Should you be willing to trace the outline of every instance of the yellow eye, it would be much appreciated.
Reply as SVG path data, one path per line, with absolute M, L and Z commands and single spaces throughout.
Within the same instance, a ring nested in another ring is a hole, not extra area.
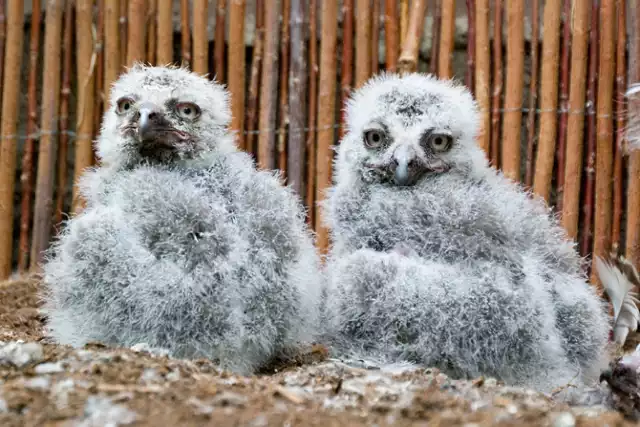
M 176 110 L 179 116 L 184 119 L 190 120 L 194 120 L 198 118 L 200 114 L 200 108 L 196 104 L 187 102 L 183 102 L 176 105 Z
M 385 142 L 386 138 L 385 133 L 381 130 L 376 129 L 372 129 L 365 132 L 364 137 L 364 142 L 367 147 L 372 148 L 378 148 Z
M 134 106 L 135 102 L 132 98 L 128 97 L 122 97 L 117 101 L 116 106 L 116 110 L 117 114 L 125 114 L 132 110 L 133 106 Z

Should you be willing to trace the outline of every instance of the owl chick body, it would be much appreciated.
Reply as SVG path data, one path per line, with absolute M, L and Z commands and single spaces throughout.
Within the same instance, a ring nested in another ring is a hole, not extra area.
M 111 110 L 107 111 L 97 148 L 106 165 L 86 173 L 80 185 L 88 207 L 69 221 L 53 249 L 44 270 L 47 287 L 45 298 L 52 336 L 59 342 L 79 346 L 91 341 L 128 346 L 142 342 L 167 349 L 176 357 L 206 357 L 220 361 L 221 367 L 244 373 L 253 372 L 272 358 L 312 338 L 319 266 L 311 235 L 304 224 L 304 214 L 294 194 L 269 172 L 256 170 L 250 156 L 236 150 L 226 128 L 229 117 L 226 95 L 220 87 L 181 69 L 134 67 L 114 85 Z M 172 107 L 181 102 L 199 113 L 197 119 L 182 111 L 184 124 L 172 116 Z M 143 130 L 145 102 L 151 103 L 157 129 Z M 132 100 L 127 108 L 118 110 L 127 96 Z M 139 135 L 149 131 L 154 136 L 146 140 Z M 173 126 L 180 133 L 167 136 Z
M 491 375 L 512 383 L 547 389 L 576 377 L 595 378 L 606 361 L 605 350 L 610 323 L 602 302 L 587 283 L 581 269 L 582 261 L 542 202 L 533 199 L 487 164 L 483 152 L 474 142 L 477 125 L 476 108 L 470 94 L 458 86 L 416 73 L 403 77 L 385 75 L 375 78 L 353 95 L 346 110 L 348 130 L 338 149 L 335 179 L 324 206 L 333 244 L 329 255 L 327 301 L 323 313 L 336 353 L 375 357 L 386 362 L 405 360 L 440 368 L 456 377 Z

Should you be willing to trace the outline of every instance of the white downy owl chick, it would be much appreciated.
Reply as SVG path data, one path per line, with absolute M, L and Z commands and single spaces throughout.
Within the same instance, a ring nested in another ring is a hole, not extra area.
M 397 75 L 386 74 L 375 77 L 354 94 L 347 106 L 347 131 L 337 150 L 334 184 L 325 203 L 325 216 L 333 242 L 327 268 L 329 278 L 323 315 L 334 352 L 345 357 L 373 358 L 382 363 L 406 361 L 439 368 L 456 377 L 492 376 L 510 383 L 547 390 L 575 379 L 595 380 L 607 361 L 606 348 L 610 323 L 605 304 L 586 281 L 579 255 L 543 202 L 532 198 L 520 187 L 489 166 L 482 150 L 475 143 L 478 121 L 476 105 L 466 88 L 422 74 Z
M 304 212 L 294 193 L 270 172 L 256 170 L 250 156 L 237 150 L 228 128 L 230 120 L 228 96 L 223 87 L 184 69 L 135 65 L 114 84 L 96 149 L 104 165 L 85 174 L 80 185 L 88 207 L 67 223 L 44 268 L 47 291 L 44 297 L 52 336 L 60 343 L 80 346 L 92 340 L 127 347 L 141 342 L 168 350 L 176 357 L 194 358 L 205 357 L 219 361 L 222 367 L 242 373 L 253 372 L 277 355 L 313 338 L 320 262 L 304 220 Z

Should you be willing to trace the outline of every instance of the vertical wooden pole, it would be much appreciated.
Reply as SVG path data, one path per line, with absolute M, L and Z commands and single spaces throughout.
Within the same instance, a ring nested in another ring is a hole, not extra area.
M 305 146 L 305 134 L 306 86 L 307 77 L 305 39 L 306 32 L 304 27 L 305 5 L 304 0 L 291 0 L 291 16 L 290 25 L 291 47 L 291 66 L 289 74 L 289 106 L 290 116 L 288 146 L 288 182 L 301 198 L 304 194 L 304 177 L 306 153 Z
M 58 121 L 60 93 L 60 76 L 62 19 L 65 5 L 65 1 L 55 0 L 48 0 L 46 10 L 45 40 L 41 120 L 41 135 L 39 147 L 38 166 L 36 185 L 33 231 L 31 251 L 31 271 L 37 271 L 43 258 L 43 253 L 50 240 L 52 212 L 52 198 L 56 152 Z
M 264 10 L 265 0 L 256 0 L 256 25 L 250 75 L 249 90 L 246 117 L 246 123 L 247 133 L 245 139 L 245 150 L 253 154 L 257 157 L 257 148 L 255 142 L 257 138 L 257 134 L 259 105 L 260 79 L 262 67 L 262 61 L 264 42 Z
M 306 143 L 307 153 L 307 164 L 306 195 L 305 200 L 308 211 L 307 219 L 311 226 L 315 228 L 316 212 L 315 200 L 316 188 L 316 139 L 317 131 L 316 127 L 317 117 L 318 76 L 319 72 L 317 31 L 318 29 L 317 8 L 317 0 L 309 0 L 309 68 L 308 73 L 309 89 L 308 118 L 307 116 L 308 130 Z
M 625 138 L 626 115 L 627 107 L 625 98 L 625 94 L 627 86 L 626 63 L 626 2 L 621 0 L 617 0 L 617 30 L 616 53 L 616 92 L 615 96 L 616 138 L 614 161 L 613 184 L 612 245 L 612 252 L 619 256 L 620 251 L 624 185 L 623 178 L 623 155 L 626 143 Z
M 640 150 L 634 150 L 629 154 L 628 167 L 628 178 L 627 199 L 625 257 L 637 266 L 640 259 Z M 629 10 L 631 17 L 628 73 L 630 82 L 640 82 L 640 0 L 629 0 Z M 636 93 L 630 96 L 628 100 L 628 121 L 637 120 L 640 116 L 640 94 Z
M 493 81 L 491 121 L 491 164 L 497 168 L 500 166 L 500 119 L 501 115 L 500 110 L 503 88 L 502 46 L 502 0 L 495 0 L 494 7 L 494 21 L 493 44 Z
M 104 87 L 105 97 L 108 101 L 111 86 L 116 80 L 121 70 L 120 56 L 119 54 L 120 42 L 119 25 L 118 18 L 120 13 L 119 8 L 119 0 L 105 0 L 104 25 L 105 54 L 104 57 L 105 68 L 104 77 Z
M 76 0 L 76 40 L 77 98 L 76 119 L 77 133 L 75 145 L 74 180 L 76 184 L 86 169 L 92 165 L 93 157 L 92 145 L 94 124 L 94 109 L 96 105 L 94 101 L 94 88 L 96 81 L 92 68 L 93 45 L 92 36 L 92 0 Z M 78 187 L 74 185 L 72 211 L 77 214 L 83 206 Z M 114 79 L 114 71 L 112 67 L 108 73 Z
M 611 249 L 612 168 L 613 164 L 613 121 L 612 117 L 614 72 L 615 68 L 615 29 L 616 15 L 615 0 L 601 0 L 601 30 L 599 43 L 600 51 L 598 74 L 598 84 L 596 126 L 596 171 L 594 233 L 594 245 L 593 252 L 595 261 L 595 256 L 606 257 Z M 592 282 L 599 286 L 599 280 L 592 265 Z
M 475 93 L 474 84 L 475 65 L 476 55 L 476 25 L 475 0 L 466 0 L 468 20 L 468 26 L 467 31 L 468 35 L 467 48 L 467 64 L 466 77 L 465 81 L 466 85 L 472 93 Z M 488 50 L 488 45 L 486 47 Z
M 244 138 L 245 93 L 245 49 L 244 36 L 245 0 L 230 0 L 229 46 L 228 61 L 228 69 L 227 76 L 228 88 L 231 94 L 231 103 L 232 117 L 231 130 L 236 132 L 236 142 L 241 149 L 245 149 Z
M 335 133 L 334 125 L 336 114 L 336 72 L 337 58 L 335 53 L 337 45 L 337 2 L 325 1 L 323 4 L 321 22 L 322 31 L 320 61 L 320 77 L 318 104 L 318 118 L 317 122 L 318 128 L 317 136 L 318 144 L 316 158 L 317 162 L 316 171 L 317 175 L 316 200 L 319 201 L 324 199 L 326 189 L 331 185 L 331 169 L 333 157 L 331 147 L 334 143 Z M 320 209 L 316 205 L 315 222 L 315 228 L 317 235 L 317 244 L 321 252 L 326 252 L 329 243 L 328 232 L 323 223 Z
M 156 61 L 157 65 L 167 65 L 174 62 L 173 41 L 173 27 L 172 16 L 173 10 L 172 5 L 173 1 L 159 0 L 157 7 L 158 7 L 157 34 L 157 48 Z
M 278 25 L 279 7 L 265 7 L 265 46 L 261 80 L 260 106 L 259 121 L 258 150 L 258 164 L 260 168 L 267 169 L 275 169 L 275 164 L 274 154 L 275 152 L 275 136 L 277 100 L 278 72 L 278 52 L 279 30 Z
M 397 70 L 397 63 L 399 51 L 399 39 L 398 6 L 396 0 L 385 0 L 385 62 L 387 71 L 394 72 Z
M 157 40 L 158 6 L 158 0 L 147 0 L 146 27 L 146 62 L 149 64 L 156 64 L 157 44 L 158 38 Z
M 584 126 L 585 116 L 585 102 L 587 75 L 588 41 L 590 26 L 590 16 L 591 6 L 586 2 L 577 2 L 573 10 L 572 35 L 571 68 L 569 95 L 569 110 L 567 128 L 566 164 L 564 181 L 565 185 L 562 207 L 562 224 L 571 239 L 578 239 L 579 204 L 581 188 Z
M 476 26 L 475 53 L 476 66 L 475 69 L 475 93 L 479 108 L 481 117 L 481 130 L 478 138 L 480 146 L 490 158 L 491 122 L 491 103 L 490 86 L 491 68 L 490 51 L 489 28 L 489 0 L 476 0 L 475 4 Z
M 222 83 L 225 81 L 225 64 L 224 60 L 225 56 L 225 38 L 226 0 L 218 0 L 216 11 L 216 21 L 214 41 L 214 66 L 215 78 L 217 82 Z M 256 20 L 257 18 L 257 11 L 258 9 L 256 5 Z M 256 3 L 263 1 L 264 0 L 256 0 Z
M 192 64 L 191 51 L 191 36 L 189 15 L 189 0 L 181 0 L 180 5 L 181 27 L 181 48 L 182 66 L 190 68 Z
M 557 133 L 559 45 L 562 0 L 547 0 L 545 4 L 543 18 L 544 25 L 543 36 L 543 46 L 541 77 L 541 101 L 540 126 L 538 148 L 536 159 L 533 191 L 548 202 L 550 193 Z
M 289 77 L 289 36 L 290 6 L 290 0 L 281 0 L 282 6 L 282 18 L 280 52 L 280 77 L 277 83 L 279 86 L 279 119 L 277 148 L 278 158 L 278 167 L 284 179 L 287 175 L 286 166 L 287 166 L 286 135 L 289 119 L 288 101 Z
M 4 66 L 2 92 L 1 136 L 0 155 L 0 280 L 5 280 L 10 276 L 12 268 L 13 238 L 13 220 L 14 196 L 17 142 L 16 135 L 19 104 L 23 42 L 24 5 L 22 0 L 9 0 L 7 6 L 6 44 Z
M 438 77 L 439 56 L 442 22 L 442 0 L 435 0 L 435 6 L 432 21 L 431 48 L 431 55 L 429 61 L 429 73 Z
M 371 49 L 370 56 L 371 62 L 370 73 L 374 74 L 378 73 L 379 67 L 379 44 L 380 22 L 380 0 L 372 0 L 373 2 L 371 16 L 371 39 L 370 43 Z
M 208 62 L 209 56 L 208 49 L 209 45 L 208 40 L 207 22 L 208 18 L 208 0 L 193 0 L 193 16 L 192 20 L 193 30 L 193 64 L 192 69 L 197 73 L 203 75 L 208 74 Z
M 453 53 L 455 30 L 455 0 L 442 0 L 442 21 L 441 32 L 438 56 L 438 74 L 439 78 L 448 79 L 452 77 L 452 73 L 451 58 Z
M 524 13 L 524 0 L 510 0 L 505 3 L 508 32 L 506 58 L 506 87 L 504 101 L 504 108 L 502 142 L 502 166 L 505 176 L 515 181 L 520 181 L 520 153 L 523 89 L 524 59 Z
M 402 50 L 399 59 L 399 68 L 402 73 L 408 73 L 417 71 L 420 41 L 423 31 L 424 20 L 427 10 L 427 4 L 426 0 L 414 0 L 411 4 L 411 8 L 410 19 L 406 36 L 402 45 Z
M 355 87 L 358 88 L 364 84 L 369 79 L 371 72 L 370 48 L 371 34 L 371 0 L 356 0 L 356 40 L 355 63 Z
M 27 138 L 25 144 L 21 167 L 20 183 L 21 187 L 21 209 L 18 266 L 19 272 L 24 273 L 28 270 L 29 256 L 29 245 L 31 214 L 31 207 L 34 177 L 33 158 L 37 127 L 38 111 L 37 85 L 39 68 L 38 64 L 41 28 L 41 0 L 33 0 L 32 5 L 29 55 L 28 98 Z
M 343 21 L 342 53 L 341 70 L 341 91 L 339 105 L 343 105 L 351 93 L 353 82 L 353 62 L 354 46 L 353 42 L 354 28 L 354 0 L 344 0 L 342 9 Z M 341 124 L 339 132 L 339 140 L 344 135 L 345 129 L 344 125 L 345 121 L 344 117 L 347 112 L 343 109 L 341 113 Z
M 532 0 L 532 26 L 531 49 L 531 78 L 529 88 L 529 110 L 527 114 L 527 143 L 525 173 L 525 185 L 529 190 L 533 186 L 534 172 L 534 142 L 536 134 L 536 122 L 538 91 L 539 53 L 539 0 Z
M 146 0 L 129 0 L 128 25 L 127 65 L 131 66 L 137 61 L 144 61 L 146 50 L 145 36 L 146 38 L 146 22 L 145 18 L 146 8 Z

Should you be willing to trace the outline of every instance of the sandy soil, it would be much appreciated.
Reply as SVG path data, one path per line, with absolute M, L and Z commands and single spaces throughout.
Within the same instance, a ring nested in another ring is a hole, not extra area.
M 377 369 L 348 366 L 339 361 L 327 359 L 324 348 L 314 347 L 297 359 L 277 364 L 267 373 L 247 378 L 220 371 L 207 360 L 188 361 L 171 359 L 143 346 L 133 349 L 109 349 L 95 342 L 80 350 L 48 343 L 43 334 L 44 319 L 39 312 L 36 281 L 17 281 L 0 284 L 0 426 L 194 426 L 200 425 L 231 426 L 384 426 L 388 425 L 473 426 L 628 426 L 636 424 L 624 419 L 621 414 L 600 408 L 570 408 L 545 395 L 519 388 L 504 386 L 492 379 L 479 378 L 472 381 L 455 381 L 431 369 Z

